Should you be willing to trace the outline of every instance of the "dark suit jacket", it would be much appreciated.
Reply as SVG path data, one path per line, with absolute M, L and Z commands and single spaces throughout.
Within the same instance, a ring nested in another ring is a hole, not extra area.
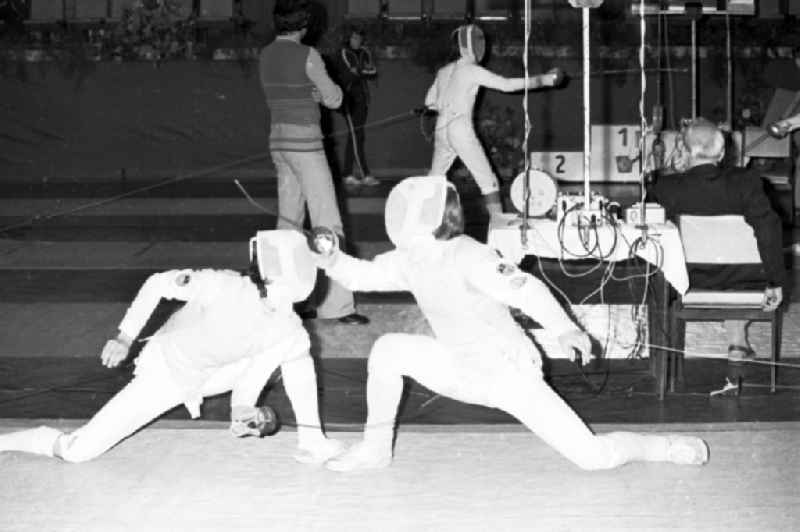
M 676 224 L 680 215 L 741 215 L 754 230 L 762 263 L 759 267 L 749 267 L 745 265 L 715 267 L 688 264 L 691 287 L 696 288 L 720 289 L 749 288 L 763 289 L 765 284 L 773 286 L 784 286 L 786 278 L 782 247 L 782 224 L 766 196 L 760 176 L 756 172 L 742 168 L 723 168 L 710 164 L 693 167 L 684 173 L 662 176 L 648 191 L 648 201 L 656 201 L 665 208 L 666 216 Z

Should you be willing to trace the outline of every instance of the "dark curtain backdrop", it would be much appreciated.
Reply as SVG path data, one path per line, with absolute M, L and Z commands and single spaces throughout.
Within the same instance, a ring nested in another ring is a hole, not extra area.
M 123 168 L 128 176 L 160 176 L 214 167 L 267 152 L 267 114 L 254 62 L 218 61 L 175 61 L 163 63 L 159 68 L 148 62 L 99 62 L 83 77 L 68 75 L 55 63 L 25 63 L 25 76 L 12 72 L 0 77 L 0 179 L 99 178 L 117 177 Z M 370 166 L 376 172 L 400 172 L 425 170 L 430 164 L 432 121 L 422 122 L 411 110 L 421 105 L 434 75 L 409 59 L 381 60 L 379 81 L 373 85 L 366 150 Z M 531 149 L 582 150 L 582 102 L 580 78 L 575 78 L 563 89 L 533 92 L 529 100 L 533 127 Z M 639 73 L 592 78 L 592 119 L 594 123 L 638 123 Z M 724 92 L 717 81 L 702 79 L 701 108 L 706 115 L 724 111 Z M 334 111 L 327 119 L 334 169 L 343 150 L 347 129 L 342 115 Z M 689 116 L 689 79 L 687 74 L 675 74 L 673 96 L 676 116 Z M 509 107 L 521 121 L 522 97 L 487 91 L 481 101 L 482 106 Z M 532 60 L 531 71 L 541 72 L 556 64 L 571 72 L 580 72 L 580 59 Z M 273 170 L 267 158 L 224 173 L 234 175 L 246 173 L 269 174 Z M 656 96 L 655 77 L 649 76 L 648 114 Z M 521 75 L 521 63 L 511 60 L 512 68 L 505 69 L 508 75 Z

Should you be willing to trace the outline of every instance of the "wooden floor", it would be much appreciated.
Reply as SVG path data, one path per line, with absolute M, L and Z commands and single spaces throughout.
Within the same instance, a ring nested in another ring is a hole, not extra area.
M 179 428 L 148 428 L 91 463 L 76 465 L 14 453 L 0 454 L 0 468 L 4 480 L 0 485 L 0 530 L 8 532 L 36 531 L 223 531 L 249 530 L 308 531 L 481 531 L 485 530 L 598 531 L 791 531 L 800 523 L 800 497 L 797 491 L 800 463 L 796 447 L 800 434 L 800 424 L 788 423 L 755 429 L 747 424 L 711 426 L 636 426 L 638 430 L 689 430 L 709 441 L 711 461 L 702 467 L 647 463 L 630 464 L 612 471 L 584 472 L 574 467 L 532 435 L 510 426 L 508 430 L 402 430 L 397 439 L 394 464 L 386 470 L 342 474 L 295 463 L 290 456 L 296 435 L 288 430 L 268 439 L 234 440 L 220 424 L 219 430 Z M 351 443 L 359 437 L 357 433 L 336 433 L 336 437 Z

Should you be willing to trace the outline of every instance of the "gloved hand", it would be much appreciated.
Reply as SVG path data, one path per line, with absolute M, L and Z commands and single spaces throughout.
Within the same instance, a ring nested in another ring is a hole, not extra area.
M 101 353 L 101 361 L 104 366 L 110 368 L 116 367 L 127 358 L 131 345 L 132 340 L 122 333 L 118 337 L 107 341 Z
M 781 139 L 787 136 L 791 130 L 791 126 L 787 120 L 782 120 L 769 124 L 767 128 L 767 133 L 772 137 L 777 139 Z
M 339 250 L 339 239 L 337 234 L 332 230 L 326 227 L 314 227 L 307 235 L 307 241 L 313 257 L 319 267 L 324 269 L 332 264 L 335 260 Z
M 575 329 L 562 334 L 557 338 L 560 346 L 564 350 L 571 361 L 581 364 L 591 356 L 591 340 L 585 332 Z
M 776 310 L 782 302 L 783 298 L 782 287 L 767 287 L 765 290 L 762 302 L 762 309 L 766 312 L 771 312 Z
M 547 84 L 552 87 L 559 87 L 565 84 L 567 79 L 566 73 L 560 68 L 556 67 L 548 71 L 546 75 Z

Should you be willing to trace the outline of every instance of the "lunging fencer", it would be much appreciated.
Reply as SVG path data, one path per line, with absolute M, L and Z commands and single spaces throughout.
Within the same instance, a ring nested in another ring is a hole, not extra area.
M 502 211 L 499 183 L 474 129 L 473 122 L 473 110 L 478 91 L 483 87 L 506 92 L 516 92 L 525 89 L 526 78 L 507 78 L 493 73 L 480 65 L 485 52 L 485 39 L 482 30 L 477 25 L 469 24 L 456 29 L 460 58 L 439 69 L 425 97 L 425 107 L 438 112 L 434 137 L 434 151 L 429 175 L 446 175 L 456 157 L 460 158 L 475 180 L 484 198 L 486 208 L 490 213 Z M 559 69 L 552 69 L 548 73 L 527 78 L 528 89 L 556 86 L 564 80 L 564 73 Z
M 508 311 L 510 307 L 518 308 L 558 336 L 559 343 L 567 353 L 590 354 L 590 338 L 574 324 L 543 283 L 498 255 L 493 249 L 463 234 L 464 219 L 459 197 L 454 187 L 442 176 L 409 177 L 396 185 L 387 199 L 385 217 L 386 230 L 395 247 L 370 261 L 353 258 L 330 244 L 323 248 L 316 238 L 317 262 L 332 277 L 354 291 L 411 291 L 435 335 L 389 333 L 382 336 L 373 345 L 368 362 L 367 404 L 368 413 L 362 441 L 325 464 L 330 469 L 340 471 L 386 467 L 392 462 L 395 420 L 403 386 L 403 376 L 411 377 L 437 394 L 465 402 L 502 409 L 518 419 L 545 442 L 580 468 L 591 470 L 613 468 L 632 461 L 659 461 L 699 466 L 708 460 L 708 447 L 702 439 L 691 436 L 617 432 L 595 435 L 543 379 L 540 353 Z
M 84 425 L 69 434 L 47 426 L 0 435 L 0 451 L 22 451 L 60 458 L 68 462 L 84 462 L 97 457 L 137 430 L 173 407 L 184 404 L 193 418 L 198 418 L 203 397 L 231 392 L 231 433 L 237 437 L 260 435 L 270 420 L 257 405 L 257 399 L 274 370 L 280 366 L 284 386 L 298 422 L 298 448 L 293 457 L 304 463 L 321 463 L 344 450 L 340 442 L 326 438 L 321 428 L 318 410 L 317 384 L 308 335 L 292 306 L 293 302 L 303 300 L 312 289 L 316 278 L 316 269 L 304 235 L 292 230 L 261 231 L 251 241 L 251 270 L 249 276 L 226 270 L 174 270 L 152 275 L 143 285 L 120 323 L 118 336 L 106 343 L 101 355 L 102 364 L 114 368 L 127 358 L 133 340 L 137 337 L 161 298 L 186 301 L 147 342 L 137 358 L 133 379 Z

